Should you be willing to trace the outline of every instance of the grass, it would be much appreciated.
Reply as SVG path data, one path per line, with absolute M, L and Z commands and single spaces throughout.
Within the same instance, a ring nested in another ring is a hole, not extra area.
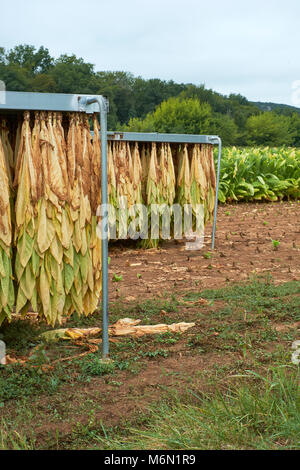
M 179 321 L 195 322 L 195 326 L 183 334 L 170 332 L 138 338 L 124 336 L 110 346 L 113 362 L 104 364 L 98 352 L 50 366 L 54 358 L 75 356 L 86 349 L 69 342 L 60 342 L 48 345 L 40 341 L 39 334 L 49 328 L 44 324 L 18 320 L 0 331 L 1 337 L 6 343 L 8 355 L 31 356 L 24 366 L 15 364 L 0 367 L 0 449 L 39 449 L 52 448 L 67 449 L 90 448 L 117 449 L 300 449 L 300 414 L 299 367 L 291 363 L 291 342 L 300 338 L 294 325 L 300 320 L 300 282 L 296 281 L 275 285 L 271 277 L 253 277 L 250 282 L 229 285 L 225 288 L 185 292 L 139 302 L 116 301 L 111 307 L 111 322 L 121 317 L 141 318 L 143 324 L 172 323 Z M 99 420 L 99 412 L 108 406 L 119 406 L 132 400 L 139 402 L 142 410 L 122 417 L 118 425 L 110 427 Z M 97 326 L 101 319 L 100 312 L 92 317 L 78 319 L 73 316 L 66 326 Z M 165 385 L 157 371 L 149 383 L 140 382 L 140 374 L 150 371 L 153 366 L 160 370 L 161 377 L 172 377 L 173 385 Z M 57 426 L 57 432 L 41 439 L 36 431 L 39 426 L 47 427 L 51 423 Z M 59 428 L 64 422 L 72 426 L 66 435 L 60 435 Z M 176 367 L 183 360 L 187 365 L 186 371 Z M 87 396 L 87 389 L 94 386 L 92 396 Z M 118 390 L 128 387 L 118 398 Z
M 56 392 L 59 386 L 63 383 L 58 370 L 50 374 L 46 374 L 37 369 L 25 368 L 21 371 L 19 366 L 8 365 L 5 369 L 5 373 L 1 374 L 0 381 L 0 405 L 5 403 L 8 400 L 44 393 L 50 395 Z
M 16 431 L 11 431 L 5 421 L 3 419 L 0 423 L 0 450 L 8 450 L 6 449 L 15 450 L 34 450 L 34 441 L 32 441 L 22 434 Z
M 233 377 L 236 381 L 235 385 L 229 386 L 225 393 L 216 385 L 214 393 L 208 394 L 192 394 L 184 400 L 177 396 L 172 401 L 163 403 L 158 407 L 152 408 L 145 429 L 130 427 L 128 436 L 108 434 L 104 439 L 99 438 L 104 449 L 182 449 L 186 450 L 199 449 L 258 449 L 262 450 L 299 449 L 300 437 L 300 419 L 299 370 L 284 365 L 269 369 L 264 375 L 249 370 L 243 377 Z

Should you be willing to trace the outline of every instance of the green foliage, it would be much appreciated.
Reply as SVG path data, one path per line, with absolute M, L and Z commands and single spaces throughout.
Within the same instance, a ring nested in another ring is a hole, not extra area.
M 31 78 L 29 72 L 24 68 L 18 65 L 13 64 L 13 65 L 0 64 L 0 78 L 5 84 L 7 90 L 22 91 L 29 91 L 31 86 L 30 79 Z
M 152 114 L 148 114 L 145 119 L 144 122 L 138 119 L 130 120 L 128 126 L 124 127 L 130 131 L 146 131 L 151 130 L 155 132 L 170 133 L 204 134 L 208 133 L 211 125 L 211 106 L 207 103 L 200 103 L 199 100 L 193 98 L 185 99 L 178 97 L 177 98 L 173 97 L 161 103 Z
M 292 148 L 271 148 L 267 147 L 263 148 L 248 148 L 240 149 L 234 147 L 223 149 L 221 164 L 219 198 L 220 202 L 244 200 L 248 201 L 255 200 L 267 200 L 274 201 L 285 198 L 292 198 L 296 199 L 300 197 L 300 151 Z
M 113 282 L 118 282 L 123 280 L 123 276 L 121 275 L 117 275 L 115 272 L 112 279 Z
M 175 82 L 171 81 L 166 82 L 159 79 L 153 79 L 145 80 L 138 76 L 134 81 L 133 87 L 133 91 L 135 102 L 135 115 L 144 118 L 149 112 L 153 112 L 160 103 L 167 100 L 171 97 L 178 96 L 184 89 L 187 86 L 183 84 L 176 84 Z
M 118 129 L 119 125 L 118 123 L 123 123 L 129 120 L 130 117 L 134 115 L 134 107 L 135 103 L 133 89 L 134 83 L 134 79 L 133 75 L 127 72 L 117 71 L 113 72 L 110 71 L 106 72 L 97 72 L 93 80 L 95 93 L 107 96 L 110 103 L 110 111 L 108 117 L 108 127 L 111 129 Z
M 4 65 L 6 60 L 5 49 L 6 48 L 0 47 L 0 65 Z
M 57 88 L 54 78 L 48 74 L 45 74 L 41 73 L 32 78 L 30 86 L 31 87 L 31 91 L 38 92 L 42 93 L 47 92 L 49 93 L 54 92 L 58 89 Z
M 88 376 L 100 376 L 113 373 L 115 369 L 115 365 L 114 362 L 103 362 L 103 361 L 100 356 L 94 355 L 89 355 L 89 356 L 80 361 L 80 367 L 83 373 L 84 374 Z
M 249 145 L 270 145 L 279 146 L 285 144 L 292 144 L 294 139 L 294 135 L 290 128 L 290 118 L 285 116 L 280 116 L 272 112 L 266 112 L 256 116 L 249 117 L 246 124 L 246 128 L 248 135 L 247 140 Z
M 217 135 L 221 137 L 223 145 L 227 146 L 228 145 L 232 145 L 237 142 L 238 138 L 238 127 L 233 119 L 227 115 L 223 115 L 219 113 L 214 115 L 212 122 L 212 127 L 209 134 Z
M 34 442 L 27 438 L 27 436 L 23 433 L 19 433 L 15 430 L 10 428 L 7 424 L 5 420 L 2 419 L 0 423 L 0 450 L 34 450 Z
M 0 378 L 0 400 L 4 401 L 15 398 L 30 396 L 36 393 L 42 393 L 46 392 L 50 394 L 55 392 L 61 383 L 61 378 L 53 374 L 44 374 L 39 367 L 35 368 L 25 367 L 21 369 L 16 365 L 9 365 L 2 368 Z
M 102 443 L 108 448 L 117 449 L 202 449 L 242 450 L 249 449 L 265 450 L 286 449 L 299 449 L 300 427 L 299 372 L 295 367 L 280 366 L 271 368 L 262 374 L 252 371 L 237 375 L 235 382 L 224 392 L 224 383 L 220 388 L 216 385 L 214 393 L 191 394 L 185 401 L 175 396 L 160 404 L 159 408 L 153 406 L 146 426 L 134 426 L 126 436 L 118 436 L 112 432 L 107 440 L 102 439 Z
M 43 74 L 48 72 L 53 65 L 53 59 L 50 55 L 48 50 L 42 46 L 37 50 L 34 46 L 28 45 L 19 45 L 12 49 L 6 54 L 6 58 L 8 65 L 17 65 L 21 67 L 26 69 L 34 74 Z
M 298 147 L 300 146 L 300 117 L 299 113 L 293 113 L 290 118 L 290 129 L 294 137 L 293 140 L 293 145 L 294 145 Z
M 280 241 L 276 240 L 272 240 L 272 243 L 274 250 L 277 250 L 280 245 Z
M 220 103 L 216 104 L 212 107 L 214 100 L 209 99 L 209 90 L 199 89 L 200 93 L 196 93 L 197 87 L 190 86 L 188 90 L 183 92 L 177 97 L 172 97 L 158 105 L 154 111 L 141 118 L 134 117 L 130 119 L 128 124 L 121 128 L 126 131 L 141 132 L 157 132 L 219 135 L 226 146 L 236 143 L 243 144 L 274 145 L 279 146 L 300 143 L 300 115 L 294 113 L 291 117 L 268 112 L 261 114 L 251 106 L 245 106 L 243 99 L 237 95 L 230 95 L 229 109 L 226 113 L 215 112 L 215 109 L 224 110 Z
M 92 81 L 94 73 L 92 64 L 84 62 L 83 58 L 78 58 L 74 55 L 63 54 L 55 61 L 55 65 L 50 72 L 50 76 L 55 83 L 55 91 L 63 93 L 93 93 Z

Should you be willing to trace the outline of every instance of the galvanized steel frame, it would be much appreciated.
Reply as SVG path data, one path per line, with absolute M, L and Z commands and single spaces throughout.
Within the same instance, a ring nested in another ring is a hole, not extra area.
M 109 141 L 133 141 L 140 142 L 173 143 L 184 144 L 182 143 L 195 144 L 207 144 L 218 145 L 217 181 L 216 188 L 216 196 L 214 212 L 211 247 L 213 250 L 215 247 L 215 240 L 216 226 L 218 203 L 221 158 L 222 144 L 220 136 L 210 135 L 175 134 L 159 133 L 124 132 L 116 131 L 106 133 Z
M 80 112 L 92 113 L 99 112 L 101 128 L 100 130 L 102 163 L 101 168 L 101 194 L 103 207 L 107 208 L 107 123 L 108 101 L 104 96 L 65 94 L 18 92 L 5 91 L 1 93 L 0 108 L 0 112 L 5 113 L 13 113 L 17 111 L 36 111 L 40 110 L 49 111 Z M 109 351 L 108 326 L 109 317 L 108 319 L 108 239 L 104 224 L 102 224 L 102 322 L 102 359 L 107 360 Z M 107 214 L 107 209 L 104 210 L 103 217 Z
M 96 103 L 88 105 L 84 104 L 84 100 L 91 97 L 90 95 L 51 93 L 14 92 L 12 91 L 1 91 L 0 107 L 0 111 L 22 111 L 20 110 L 37 111 L 42 110 L 47 111 L 84 112 L 91 113 L 99 111 L 99 108 Z
M 108 100 L 104 97 L 100 95 L 63 94 L 43 93 L 18 92 L 5 91 L 1 93 L 0 106 L 0 112 L 31 111 L 36 110 L 74 112 L 83 112 L 90 113 L 99 112 L 101 129 L 100 128 L 102 161 L 101 174 L 101 199 L 104 210 L 101 215 L 104 219 L 107 215 L 107 205 L 108 201 L 107 192 L 107 140 L 150 142 L 214 144 L 219 146 L 217 172 L 217 184 L 212 236 L 212 249 L 214 249 L 215 241 L 219 185 L 222 142 L 218 136 L 208 135 L 198 135 L 176 134 L 123 132 L 107 132 L 107 124 Z M 108 244 L 107 227 L 103 223 L 101 227 L 102 233 L 102 335 L 103 340 L 102 345 L 102 358 L 107 360 L 109 352 L 108 325 L 109 320 L 108 311 Z

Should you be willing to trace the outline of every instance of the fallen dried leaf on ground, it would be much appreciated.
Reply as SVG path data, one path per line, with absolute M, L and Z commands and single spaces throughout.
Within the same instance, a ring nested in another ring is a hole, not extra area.
M 113 325 L 109 328 L 109 334 L 116 336 L 130 335 L 139 337 L 148 334 L 158 334 L 168 332 L 183 332 L 192 327 L 195 326 L 195 323 L 188 323 L 182 322 L 178 323 L 174 323 L 170 325 L 165 324 L 149 325 L 137 325 L 142 320 L 134 320 L 127 318 L 118 321 Z
M 124 318 L 119 320 L 114 324 L 109 327 L 109 336 L 122 336 L 126 335 L 137 336 L 142 336 L 146 334 L 156 334 L 168 332 L 183 332 L 192 327 L 195 326 L 195 323 L 186 323 L 184 322 L 174 323 L 170 325 L 165 324 L 149 325 L 138 325 L 142 321 L 139 319 Z M 76 340 L 80 338 L 97 335 L 101 332 L 101 328 L 86 328 L 82 329 L 78 328 L 71 328 L 67 329 L 59 329 L 46 332 L 39 336 L 48 342 L 57 341 L 61 339 L 71 339 Z

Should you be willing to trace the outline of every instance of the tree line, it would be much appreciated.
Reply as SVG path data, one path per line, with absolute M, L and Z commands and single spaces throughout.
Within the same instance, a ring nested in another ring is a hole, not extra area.
M 0 80 L 4 81 L 7 90 L 20 91 L 91 94 L 101 94 L 108 97 L 110 104 L 110 111 L 108 117 L 108 130 L 117 130 L 203 134 L 219 134 L 225 145 L 269 145 L 273 146 L 286 145 L 300 146 L 300 113 L 289 107 L 277 107 L 272 111 L 262 111 L 260 107 L 238 94 L 223 95 L 207 88 L 203 85 L 176 83 L 172 80 L 166 81 L 155 78 L 147 80 L 124 71 L 96 71 L 94 65 L 75 55 L 62 54 L 58 59 L 51 56 L 48 49 L 42 46 L 38 48 L 24 44 L 8 50 L 0 47 Z

